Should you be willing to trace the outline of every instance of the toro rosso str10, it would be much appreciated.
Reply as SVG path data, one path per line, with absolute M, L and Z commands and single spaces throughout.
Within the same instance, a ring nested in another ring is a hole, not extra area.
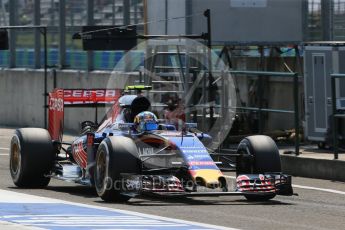
M 136 94 L 124 94 L 123 90 L 115 89 L 69 90 L 56 89 L 49 96 L 49 125 L 48 130 L 37 128 L 23 128 L 16 131 L 11 141 L 10 152 L 10 171 L 14 184 L 19 187 L 46 187 L 52 177 L 62 180 L 95 187 L 97 193 L 103 200 L 115 202 L 124 201 L 136 196 L 147 194 L 162 196 L 217 196 L 242 195 L 251 200 L 268 200 L 278 195 L 292 195 L 291 176 L 281 173 L 281 164 L 277 146 L 271 138 L 266 136 L 249 136 L 241 141 L 236 151 L 229 155 L 236 158 L 231 165 L 237 173 L 236 184 L 231 190 L 225 177 L 212 157 L 212 152 L 205 146 L 212 140 L 210 136 L 197 130 L 194 123 L 185 123 L 182 130 L 178 130 L 175 125 L 163 120 L 157 120 L 154 114 L 149 112 L 151 103 L 147 98 L 140 93 Z M 81 135 L 71 143 L 66 143 L 62 141 L 65 108 L 71 106 L 84 106 L 89 107 L 110 104 L 110 108 L 100 123 L 85 121 L 81 123 Z M 146 86 L 133 86 L 128 88 L 137 90 L 151 88 Z M 222 153 L 217 156 L 222 157 Z

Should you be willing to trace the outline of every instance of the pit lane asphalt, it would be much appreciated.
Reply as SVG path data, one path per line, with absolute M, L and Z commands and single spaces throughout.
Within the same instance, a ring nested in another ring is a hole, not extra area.
M 345 194 L 340 192 L 345 192 L 345 183 L 323 180 L 294 177 L 292 182 L 297 186 L 293 189 L 300 196 L 284 197 L 280 196 L 268 202 L 259 202 L 255 203 L 246 201 L 244 197 L 220 197 L 184 199 L 171 199 L 139 198 L 131 199 L 128 203 L 120 204 L 108 204 L 103 202 L 96 194 L 92 188 L 85 187 L 53 179 L 46 189 L 19 189 L 14 186 L 11 179 L 8 168 L 9 160 L 8 156 L 10 139 L 14 131 L 12 128 L 0 128 L 0 189 L 69 201 L 106 207 L 132 211 L 198 222 L 243 229 L 344 229 L 345 223 Z M 330 191 L 315 190 L 300 188 L 302 186 L 326 189 L 330 189 Z M 332 190 L 341 191 L 338 193 L 331 192 Z M 234 176 L 234 174 L 226 173 L 230 176 Z

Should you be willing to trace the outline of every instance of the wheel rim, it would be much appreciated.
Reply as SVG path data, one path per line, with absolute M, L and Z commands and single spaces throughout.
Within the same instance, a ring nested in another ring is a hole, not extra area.
M 97 158 L 96 165 L 96 169 L 95 184 L 98 190 L 102 190 L 103 186 L 104 188 L 104 183 L 106 175 L 106 158 L 104 152 L 100 152 Z
M 15 143 L 12 145 L 11 152 L 10 167 L 13 174 L 16 175 L 20 169 L 21 165 L 21 158 L 20 149 L 18 145 L 18 144 Z

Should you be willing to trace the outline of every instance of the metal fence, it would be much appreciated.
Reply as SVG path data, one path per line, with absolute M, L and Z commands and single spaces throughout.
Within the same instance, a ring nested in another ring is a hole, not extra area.
M 333 73 L 335 74 L 331 74 L 331 80 L 332 106 L 332 135 L 334 159 L 338 159 L 339 157 L 339 134 L 338 119 L 343 119 L 345 118 L 345 114 L 337 110 L 337 97 L 336 80 L 345 79 L 345 74 Z
M 310 41 L 313 40 L 328 40 L 343 41 L 345 38 L 345 0 L 308 0 L 308 15 L 307 20 L 308 28 L 308 32 L 305 38 Z
M 322 40 L 322 32 L 321 13 L 321 0 L 308 0 L 308 15 L 307 19 L 308 31 L 307 38 L 309 38 L 311 40 Z
M 87 70 L 96 69 L 112 69 L 122 56 L 123 52 L 119 51 L 89 52 L 83 51 L 81 41 L 72 39 L 73 34 L 80 31 L 82 25 L 124 25 L 142 23 L 144 18 L 144 7 L 143 0 L 40 0 L 0 0 L 0 26 L 29 25 L 43 25 L 48 27 L 48 66 L 58 66 L 62 68 L 83 69 Z M 12 48 L 8 51 L 0 51 L 0 66 L 14 68 L 14 67 L 41 68 L 43 61 L 43 51 L 42 42 L 39 36 L 35 36 L 35 31 L 23 31 L 18 30 L 10 32 L 10 44 Z M 143 30 L 143 27 L 139 25 L 138 30 Z
M 112 69 L 121 56 L 121 52 L 98 51 L 91 53 L 82 50 L 82 45 L 80 40 L 72 40 L 72 34 L 80 30 L 82 25 L 124 25 L 142 23 L 144 22 L 144 0 L 33 0 L 0 0 L 0 26 L 27 25 L 41 25 L 48 26 L 48 64 L 51 66 L 58 66 L 62 68 L 83 69 Z M 307 2 L 306 15 L 306 40 L 322 40 L 329 38 L 328 40 L 345 40 L 345 0 L 300 0 Z M 42 67 L 42 49 L 40 39 L 34 32 L 22 31 L 11 31 L 10 42 L 13 48 L 8 51 L 0 51 L 0 66 L 7 67 L 17 67 L 38 68 Z M 143 26 L 139 26 L 139 30 L 143 30 Z
M 345 38 L 345 0 L 333 0 L 333 39 L 336 40 L 342 40 L 342 42 Z

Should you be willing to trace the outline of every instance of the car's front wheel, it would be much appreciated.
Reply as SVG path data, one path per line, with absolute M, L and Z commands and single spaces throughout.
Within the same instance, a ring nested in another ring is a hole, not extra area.
M 120 175 L 124 173 L 129 174 L 138 174 L 140 170 L 138 156 L 138 151 L 136 146 L 134 142 L 130 138 L 119 136 L 113 136 L 107 138 L 102 141 L 98 149 L 96 156 L 96 163 L 94 171 L 94 176 L 95 186 L 97 193 L 104 201 L 109 202 L 123 202 L 128 201 L 131 197 L 123 193 L 124 180 Z
M 237 164 L 237 174 L 257 174 L 272 173 L 281 172 L 281 164 L 279 152 L 278 148 L 275 143 L 270 137 L 262 135 L 258 135 L 254 136 L 250 136 L 243 139 L 240 143 L 238 147 L 237 152 L 243 156 Z M 250 194 L 245 196 L 248 200 L 255 201 L 269 200 L 275 197 L 277 195 L 275 194 L 260 195 Z

